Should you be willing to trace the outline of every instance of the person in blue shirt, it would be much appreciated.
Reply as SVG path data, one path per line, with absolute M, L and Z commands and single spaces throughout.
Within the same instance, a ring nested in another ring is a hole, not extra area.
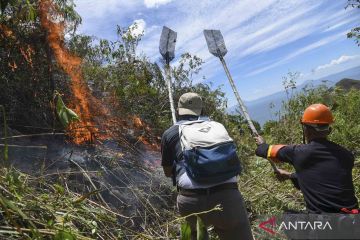
M 358 213 L 358 201 L 355 195 L 354 187 L 352 177 L 352 170 L 354 166 L 354 157 L 352 153 L 343 147 L 327 139 L 331 131 L 330 125 L 334 122 L 332 114 L 329 108 L 322 104 L 313 104 L 306 109 L 301 120 L 303 131 L 307 144 L 291 145 L 268 145 L 261 136 L 255 138 L 258 144 L 256 151 L 256 155 L 277 162 L 285 162 L 291 164 L 295 170 L 294 174 L 281 169 L 277 174 L 280 179 L 290 179 L 293 183 L 303 194 L 308 213 Z
M 209 184 L 201 183 L 193 180 L 184 168 L 184 158 L 179 135 L 179 125 L 175 124 L 163 133 L 161 144 L 162 162 L 164 173 L 167 177 L 172 177 L 178 190 L 177 202 L 177 206 L 181 216 L 187 216 L 191 214 L 198 213 L 211 210 L 220 204 L 222 211 L 212 211 L 199 215 L 206 227 L 212 225 L 221 240 L 232 240 L 236 239 L 249 240 L 253 239 L 247 213 L 242 196 L 237 185 L 237 177 L 235 176 L 229 178 L 224 181 Z M 203 102 L 200 96 L 195 93 L 185 93 L 180 98 L 178 104 L 178 113 L 180 121 L 187 121 L 198 120 L 203 108 Z M 186 218 L 190 226 L 192 239 L 196 239 L 196 226 L 197 220 L 196 216 L 191 216 Z M 206 239 L 209 239 L 207 234 Z

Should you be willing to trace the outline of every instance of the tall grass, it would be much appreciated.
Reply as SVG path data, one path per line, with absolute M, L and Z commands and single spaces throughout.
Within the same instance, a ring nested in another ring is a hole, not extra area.
M 6 114 L 5 107 L 2 105 L 0 105 L 0 108 L 2 112 L 3 117 L 3 121 L 4 137 L 4 150 L 3 161 L 4 165 L 8 165 L 8 141 L 7 136 L 8 138 L 7 131 L 7 127 Z

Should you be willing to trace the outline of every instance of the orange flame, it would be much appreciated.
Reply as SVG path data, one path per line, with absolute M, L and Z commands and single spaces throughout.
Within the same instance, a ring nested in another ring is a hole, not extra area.
M 64 33 L 65 27 L 64 23 L 58 20 L 63 18 L 51 0 L 41 0 L 39 6 L 41 26 L 47 31 L 47 40 L 49 45 L 53 52 L 58 64 L 71 78 L 71 89 L 74 95 L 75 111 L 81 117 L 81 122 L 72 123 L 69 128 L 73 141 L 77 144 L 81 144 L 85 142 L 94 141 L 94 138 L 100 139 L 108 139 L 114 130 L 123 127 L 128 127 L 125 121 L 117 117 L 108 118 L 110 111 L 98 100 L 92 95 L 88 86 L 83 80 L 81 69 L 82 60 L 78 57 L 71 54 L 69 52 L 64 46 Z M 150 128 L 142 122 L 140 118 L 135 116 L 129 118 L 133 120 L 133 127 L 142 131 L 149 132 Z M 96 120 L 105 128 L 105 133 L 101 133 L 95 124 Z M 146 145 L 150 145 L 149 141 L 144 137 L 141 137 L 138 139 Z M 151 144 L 152 148 L 156 144 Z
M 0 25 L 1 36 L 2 34 L 4 37 L 16 39 L 15 38 L 13 31 L 6 26 L 1 24 Z
M 30 67 L 33 68 L 33 66 L 32 55 L 34 54 L 34 50 L 29 46 L 31 45 L 28 45 L 26 50 L 23 49 L 23 47 L 20 47 L 20 51 L 25 60 L 29 63 Z
M 73 102 L 77 102 L 74 110 L 80 115 L 81 121 L 80 123 L 72 123 L 69 129 L 74 135 L 74 142 L 80 144 L 84 142 L 94 140 L 94 137 L 98 130 L 95 127 L 90 110 L 89 101 L 92 97 L 87 86 L 82 79 L 81 66 L 82 61 L 79 57 L 71 55 L 64 46 L 64 22 L 56 23 L 55 18 L 61 19 L 62 17 L 58 12 L 55 5 L 49 0 L 41 0 L 39 5 L 41 26 L 47 31 L 47 40 L 51 49 L 52 49 L 57 62 L 61 67 L 70 77 L 72 81 L 71 84 L 71 88 L 75 98 Z
M 33 67 L 33 65 L 32 56 L 35 52 L 33 48 L 28 44 L 26 50 L 24 50 L 24 48 L 22 44 L 18 41 L 13 31 L 8 27 L 4 25 L 0 24 L 0 36 L 3 38 L 8 38 L 13 40 L 14 42 L 15 40 L 15 45 L 18 46 L 21 54 L 24 58 L 29 64 L 32 69 Z M 9 63 L 9 67 L 11 67 L 13 72 L 17 67 L 15 63 L 10 66 L 10 64 Z
M 11 69 L 13 73 L 17 68 L 18 68 L 16 63 L 14 62 L 11 64 L 9 61 L 8 65 Z
M 151 128 L 138 117 L 133 115 L 132 122 L 134 128 L 143 132 L 143 134 L 150 136 L 152 131 Z M 142 142 L 145 145 L 149 147 L 153 150 L 158 150 L 160 149 L 158 144 L 156 142 L 152 141 L 143 135 L 142 135 L 138 137 L 138 141 Z
M 136 128 L 140 128 L 144 126 L 140 118 L 138 117 L 133 117 L 133 124 Z

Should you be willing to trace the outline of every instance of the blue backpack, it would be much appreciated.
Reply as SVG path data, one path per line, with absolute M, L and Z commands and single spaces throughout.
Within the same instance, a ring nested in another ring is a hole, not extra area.
M 184 167 L 189 177 L 193 180 L 199 183 L 209 184 L 222 182 L 241 173 L 241 168 L 240 162 L 236 152 L 236 146 L 223 125 L 215 121 L 203 120 L 197 120 L 193 121 L 179 122 L 179 135 L 184 158 Z

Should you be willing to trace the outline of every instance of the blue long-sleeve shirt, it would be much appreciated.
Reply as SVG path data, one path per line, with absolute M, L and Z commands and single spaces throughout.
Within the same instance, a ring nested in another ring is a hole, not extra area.
M 326 139 L 315 139 L 307 144 L 282 146 L 276 153 L 276 159 L 280 161 L 289 163 L 295 167 L 296 174 L 292 176 L 293 183 L 298 186 L 302 192 L 309 212 L 318 213 L 326 212 L 329 213 L 340 213 L 342 208 L 353 209 L 358 208 L 358 202 L 355 193 L 352 178 L 352 171 L 354 164 L 354 157 L 351 152 L 339 145 Z M 256 155 L 267 158 L 268 154 L 269 145 L 265 143 L 259 146 L 256 151 Z

